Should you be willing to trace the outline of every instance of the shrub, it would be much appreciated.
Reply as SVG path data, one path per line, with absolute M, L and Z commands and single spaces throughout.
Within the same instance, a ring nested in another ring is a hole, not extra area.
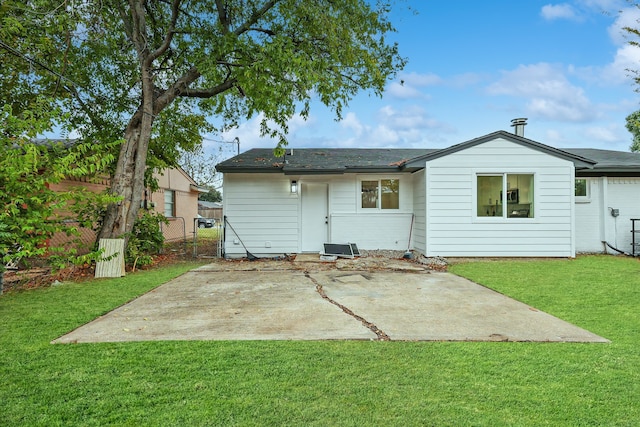
M 153 260 L 152 255 L 159 253 L 163 247 L 164 243 L 164 236 L 161 229 L 161 223 L 168 224 L 168 220 L 163 215 L 146 211 L 144 211 L 136 221 L 128 243 L 125 255 L 125 262 L 134 268 L 138 265 L 147 265 L 151 264 Z

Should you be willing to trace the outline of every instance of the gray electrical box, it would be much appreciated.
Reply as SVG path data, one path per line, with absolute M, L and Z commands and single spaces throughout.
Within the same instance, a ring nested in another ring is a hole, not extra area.
M 618 217 L 619 215 L 619 209 L 611 209 L 611 215 L 614 217 Z

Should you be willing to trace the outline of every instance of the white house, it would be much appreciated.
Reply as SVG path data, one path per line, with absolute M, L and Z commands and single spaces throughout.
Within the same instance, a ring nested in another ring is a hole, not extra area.
M 224 251 L 227 257 L 243 257 L 247 251 L 257 256 L 321 252 L 325 243 L 356 243 L 360 249 L 415 250 L 427 256 L 497 257 L 501 256 L 572 257 L 581 252 L 606 252 L 606 244 L 625 252 L 632 252 L 632 218 L 640 218 L 640 154 L 592 149 L 557 149 L 523 137 L 523 122 L 515 121 L 516 134 L 500 131 L 443 149 L 292 149 L 282 158 L 275 158 L 271 149 L 252 149 L 217 165 L 224 178 L 224 210 L 227 223 Z

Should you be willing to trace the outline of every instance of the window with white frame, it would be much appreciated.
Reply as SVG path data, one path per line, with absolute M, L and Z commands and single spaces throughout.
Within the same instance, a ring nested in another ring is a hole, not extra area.
M 175 190 L 164 190 L 164 213 L 165 217 L 175 217 Z
M 534 208 L 535 182 L 533 174 L 517 174 L 504 173 L 500 174 L 477 174 L 476 193 L 477 217 L 520 218 L 534 218 Z
M 590 199 L 590 190 L 589 181 L 585 178 L 576 178 L 575 180 L 574 193 L 576 202 L 588 202 Z
M 377 180 L 361 180 L 361 203 L 360 207 L 364 209 L 380 209 L 384 210 L 391 209 L 399 209 L 399 200 L 400 180 L 398 179 L 381 179 Z

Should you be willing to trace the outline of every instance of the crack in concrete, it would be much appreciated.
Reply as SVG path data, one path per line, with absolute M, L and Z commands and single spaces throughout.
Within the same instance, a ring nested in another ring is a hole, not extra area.
M 330 298 L 325 292 L 322 285 L 314 278 L 310 274 L 309 272 L 305 271 L 305 275 L 315 286 L 318 293 L 321 297 L 329 302 L 334 305 L 338 307 L 345 313 L 354 318 L 358 320 L 366 327 L 372 331 L 377 336 L 379 341 L 391 341 L 391 339 L 385 332 L 380 329 L 374 324 L 368 321 L 361 316 L 357 315 L 351 310 L 347 307 Z

